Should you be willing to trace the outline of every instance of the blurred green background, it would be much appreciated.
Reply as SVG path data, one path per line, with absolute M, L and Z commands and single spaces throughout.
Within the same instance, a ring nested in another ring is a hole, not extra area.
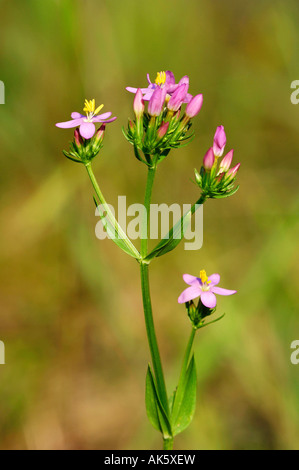
M 169 393 L 175 385 L 190 326 L 183 307 L 177 304 L 177 297 L 185 287 L 182 273 L 198 274 L 200 269 L 221 273 L 221 286 L 239 291 L 235 297 L 218 297 L 218 313 L 227 312 L 224 320 L 198 333 L 195 350 L 198 373 L 198 403 L 194 423 L 176 439 L 175 449 L 295 449 L 299 447 L 299 367 L 290 363 L 291 341 L 299 339 L 298 298 L 299 120 L 299 107 L 290 103 L 291 82 L 299 78 L 299 10 L 298 1 L 174 0 L 143 2 L 136 0 L 1 0 L 0 79 L 5 83 L 6 103 L 0 106 L 1 200 L 0 338 L 6 345 L 6 365 L 0 366 L 0 449 L 160 449 L 160 436 L 147 421 L 144 403 L 144 382 L 149 355 L 143 319 L 138 265 L 108 240 L 96 240 L 93 192 L 84 168 L 65 159 L 62 154 L 72 137 L 72 130 L 58 130 L 53 124 L 69 119 L 71 111 L 82 111 L 84 98 L 94 98 L 119 118 L 108 128 L 103 151 L 93 165 L 108 203 L 117 204 L 117 195 L 127 195 L 128 204 L 143 201 L 146 168 L 132 155 L 132 149 L 122 136 L 121 128 L 132 115 L 132 95 L 125 91 L 125 86 L 146 86 L 146 72 L 154 79 L 158 70 L 173 70 L 177 79 L 186 74 L 190 76 L 190 92 L 204 94 L 204 105 L 194 124 L 196 139 L 187 147 L 174 152 L 160 165 L 154 189 L 153 203 L 193 203 L 198 197 L 198 189 L 189 181 L 211 143 L 217 125 L 224 124 L 228 136 L 227 149 L 235 148 L 235 162 L 241 161 L 239 192 L 230 199 L 210 201 L 204 206 L 204 243 L 201 251 L 185 251 L 182 243 L 177 250 L 153 262 L 151 269 L 152 301 Z

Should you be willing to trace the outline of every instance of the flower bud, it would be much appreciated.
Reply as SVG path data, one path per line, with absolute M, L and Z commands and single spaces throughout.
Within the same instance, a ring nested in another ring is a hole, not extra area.
M 158 86 L 154 91 L 149 101 L 148 107 L 148 111 L 149 115 L 155 117 L 159 116 L 163 109 L 164 104 L 166 96 L 166 90 L 165 88 L 163 89 Z
M 168 130 L 169 126 L 169 122 L 163 122 L 160 128 L 158 129 L 157 134 L 158 138 L 161 139 L 165 136 Z
M 130 131 L 133 132 L 134 132 L 135 128 L 135 125 L 133 121 L 131 120 L 130 119 L 128 123 Z
M 82 147 L 83 143 L 83 139 L 80 134 L 79 129 L 80 128 L 76 128 L 74 132 L 74 136 L 75 142 L 78 148 Z
M 167 106 L 170 111 L 175 112 L 179 110 L 185 99 L 188 89 L 188 84 L 184 83 L 178 87 L 172 95 L 169 101 Z
M 230 177 L 235 177 L 240 167 L 241 163 L 238 163 L 237 165 L 232 168 L 227 172 L 227 176 Z
M 100 128 L 97 130 L 93 139 L 93 147 L 97 146 L 102 143 L 102 142 L 104 138 L 104 134 L 106 126 L 105 122 L 104 124 L 102 124 Z
M 224 129 L 224 125 L 223 127 L 222 125 L 217 127 L 216 132 L 214 138 L 213 149 L 215 156 L 222 156 L 223 154 L 226 143 L 226 135 Z
M 197 94 L 199 95 L 194 96 L 188 104 L 185 112 L 186 116 L 191 119 L 192 118 L 196 116 L 199 112 L 202 106 L 203 100 L 203 95 L 201 94 Z
M 219 172 L 216 178 L 217 183 L 218 182 L 222 182 L 221 181 L 225 175 L 226 174 L 222 172 L 222 173 L 219 174 Z
M 220 164 L 219 170 L 220 174 L 222 172 L 227 172 L 229 169 L 233 158 L 233 154 L 234 150 L 232 149 L 224 156 Z
M 213 148 L 210 148 L 206 153 L 203 160 L 203 165 L 204 169 L 210 171 L 212 168 L 214 164 L 215 160 L 214 151 L 213 153 Z
M 133 104 L 133 108 L 137 119 L 141 117 L 143 115 L 145 106 L 144 103 L 143 96 L 142 92 L 140 88 L 138 88 L 137 92 L 136 92 Z

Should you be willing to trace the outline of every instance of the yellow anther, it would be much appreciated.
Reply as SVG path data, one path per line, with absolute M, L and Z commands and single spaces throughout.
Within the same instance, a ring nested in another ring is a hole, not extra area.
M 199 276 L 203 284 L 205 283 L 209 284 L 211 282 L 207 280 L 209 279 L 208 278 L 205 270 L 201 270 L 200 273 L 200 275 Z
M 163 71 L 159 72 L 158 71 L 157 76 L 155 82 L 156 84 L 160 86 L 164 84 L 165 84 L 166 80 L 166 73 Z
M 96 107 L 96 110 L 94 112 L 95 115 L 99 113 L 100 111 L 104 106 L 102 103 L 97 109 Z
M 84 105 L 83 111 L 87 113 L 85 114 L 92 114 L 93 116 L 99 113 L 99 112 L 103 107 L 104 106 L 103 104 L 96 108 L 95 107 L 95 99 L 89 100 L 86 99 Z

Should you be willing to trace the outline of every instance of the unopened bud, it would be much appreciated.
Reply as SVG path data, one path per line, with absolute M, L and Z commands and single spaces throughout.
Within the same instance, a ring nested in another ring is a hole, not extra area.
M 224 156 L 220 164 L 219 171 L 220 172 L 227 172 L 229 169 L 233 158 L 233 154 L 234 150 L 232 149 Z
M 97 131 L 94 137 L 93 141 L 93 145 L 95 146 L 99 144 L 103 141 L 105 129 L 106 128 L 106 124 L 104 122 L 99 129 Z
M 161 139 L 165 136 L 168 130 L 169 126 L 169 122 L 163 122 L 160 128 L 158 129 L 157 134 L 158 138 Z
M 141 117 L 143 115 L 145 106 L 144 103 L 143 96 L 142 92 L 140 88 L 138 88 L 137 92 L 136 92 L 133 104 L 133 108 L 137 119 Z
M 212 168 L 214 164 L 215 160 L 214 151 L 213 153 L 213 148 L 210 148 L 206 153 L 203 159 L 203 165 L 204 169 L 210 171 Z
M 129 120 L 129 123 L 128 123 L 130 131 L 133 132 L 135 128 L 135 123 L 134 125 L 133 121 Z
M 76 128 L 74 132 L 74 136 L 75 142 L 78 148 L 80 148 L 83 144 L 83 139 L 80 134 L 79 129 L 80 128 Z
M 214 138 L 213 149 L 215 156 L 222 156 L 223 154 L 226 143 L 226 135 L 224 129 L 224 125 L 223 127 L 222 125 L 217 127 L 216 132 Z
M 149 101 L 148 108 L 148 112 L 150 116 L 155 117 L 159 116 L 163 109 L 166 96 L 166 90 L 165 88 L 163 89 L 158 86 L 154 91 Z
M 199 112 L 202 106 L 203 102 L 203 95 L 201 94 L 197 94 L 199 95 L 194 96 L 188 104 L 185 112 L 186 116 L 191 119 L 192 118 L 196 116 Z
M 240 167 L 241 163 L 238 163 L 237 165 L 232 168 L 227 172 L 227 176 L 230 177 L 235 177 Z
M 188 89 L 188 84 L 184 83 L 177 88 L 172 95 L 169 101 L 167 106 L 170 111 L 175 112 L 179 110 L 184 101 L 185 100 Z

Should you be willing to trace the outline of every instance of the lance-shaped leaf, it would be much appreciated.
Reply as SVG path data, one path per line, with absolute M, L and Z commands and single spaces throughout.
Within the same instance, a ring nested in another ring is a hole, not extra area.
M 147 374 L 146 379 L 146 392 L 145 397 L 147 414 L 150 421 L 154 428 L 161 432 L 165 440 L 172 437 L 172 432 L 170 423 L 166 413 L 163 407 L 159 398 L 154 378 L 150 366 L 148 366 Z
M 161 256 L 175 249 L 182 240 L 187 229 L 191 222 L 192 216 L 199 207 L 203 204 L 204 200 L 202 196 L 193 206 L 192 206 L 190 210 L 185 213 L 181 218 L 171 229 L 168 233 L 149 254 L 145 259 L 145 261 L 151 261 L 153 258 Z
M 180 433 L 189 426 L 193 418 L 195 410 L 196 404 L 196 399 L 197 383 L 195 362 L 193 354 L 188 367 L 187 370 L 181 380 L 175 393 L 175 396 L 173 404 L 171 421 L 172 425 L 173 434 L 174 436 Z
M 136 259 L 140 259 L 140 254 L 136 248 L 123 231 L 111 212 L 109 206 L 106 204 L 102 204 L 98 203 L 94 195 L 94 201 L 97 208 L 97 215 L 99 215 L 104 228 L 106 231 L 110 239 L 120 248 L 126 253 Z

